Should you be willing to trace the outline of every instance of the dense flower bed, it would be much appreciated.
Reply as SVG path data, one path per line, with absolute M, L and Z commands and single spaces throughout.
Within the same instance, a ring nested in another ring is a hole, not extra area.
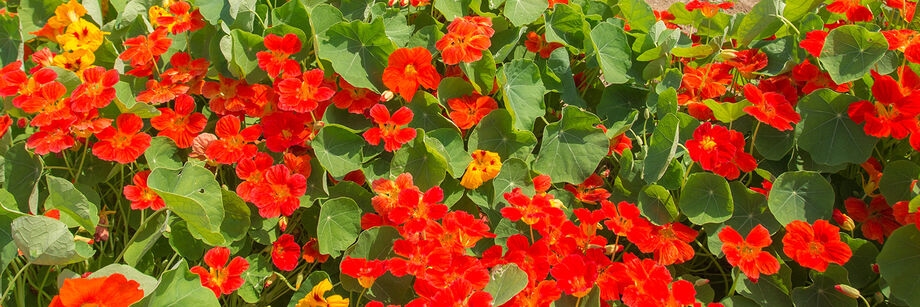
M 749 12 L 729 14 L 732 2 L 689 1 L 659 12 L 640 0 L 384 0 L 219 0 L 5 0 L 0 5 L 0 231 L 0 304 L 11 306 L 410 306 L 920 306 L 917 257 L 920 253 L 920 155 L 920 38 L 915 1 L 761 0 Z

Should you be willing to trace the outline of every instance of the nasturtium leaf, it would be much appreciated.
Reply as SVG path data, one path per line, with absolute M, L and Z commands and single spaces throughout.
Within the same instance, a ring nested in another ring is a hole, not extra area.
M 795 135 L 793 130 L 780 131 L 766 124 L 761 124 L 758 131 L 754 144 L 757 153 L 758 153 L 768 160 L 779 160 L 785 156 L 792 148 L 795 142 Z
M 864 239 L 855 238 L 851 238 L 849 234 L 845 233 L 841 233 L 841 240 L 849 245 L 852 252 L 851 258 L 842 266 L 847 269 L 849 282 L 849 285 L 858 288 L 863 288 L 878 278 L 879 274 L 873 271 L 873 266 L 876 262 L 879 251 L 875 244 Z
M 510 193 L 516 188 L 521 188 L 524 195 L 532 195 L 534 190 L 530 173 L 529 166 L 523 160 L 516 158 L 512 158 L 504 161 L 501 169 L 498 175 L 492 180 L 493 192 L 493 201 L 490 207 L 481 209 L 491 218 L 500 218 L 499 209 L 508 205 L 503 196 L 505 193 Z
M 466 12 L 470 5 L 471 0 L 434 0 L 433 5 L 434 9 L 438 10 L 446 19 L 449 22 L 453 21 L 455 18 L 467 16 Z
M 743 109 L 753 104 L 747 100 L 743 100 L 739 102 L 719 102 L 712 99 L 706 99 L 703 103 L 712 110 L 713 116 L 719 121 L 725 123 L 730 123 L 747 114 Z
M 249 76 L 255 72 L 262 72 L 259 68 L 256 56 L 257 52 L 265 50 L 263 37 L 242 30 L 236 29 L 230 33 L 232 41 L 232 58 L 229 59 L 231 72 L 239 78 L 247 77 L 247 81 L 260 81 L 258 79 L 254 80 L 250 80 Z
M 547 0 L 506 0 L 502 14 L 509 19 L 514 26 L 519 27 L 532 23 L 540 17 L 547 8 L 549 4 Z
M 891 296 L 911 305 L 920 304 L 920 294 L 917 290 L 920 285 L 920 281 L 917 277 L 920 273 L 920 268 L 917 264 L 917 260 L 920 256 L 920 230 L 912 225 L 907 225 L 896 230 L 888 237 L 877 258 L 880 275 L 887 283 L 890 288 Z
M 221 306 L 213 292 L 208 288 L 202 286 L 199 276 L 191 272 L 185 260 L 180 260 L 178 266 L 171 270 L 164 272 L 156 289 L 143 300 L 140 305 L 149 306 L 194 306 L 198 307 Z
M 657 225 L 662 225 L 673 222 L 675 218 L 679 215 L 674 198 L 664 187 L 657 185 L 648 185 L 639 192 L 638 199 L 638 206 L 642 214 Z
M 20 25 L 19 18 L 24 18 L 20 16 L 9 17 L 11 16 L 0 16 L 0 65 L 4 66 L 22 59 L 23 54 L 23 50 L 22 46 L 23 42 L 22 35 L 20 31 Z
M 495 152 L 504 160 L 513 157 L 524 159 L 528 158 L 536 145 L 537 140 L 533 133 L 528 130 L 522 130 L 512 127 L 512 118 L 507 109 L 498 109 L 491 112 L 483 118 L 470 134 L 468 148 L 472 150 L 480 149 Z
M 502 87 L 502 95 L 507 109 L 514 118 L 514 127 L 520 130 L 531 131 L 537 118 L 545 114 L 544 96 L 545 88 L 538 68 L 530 59 L 516 59 L 511 62 L 504 65 L 498 74 L 500 79 L 499 83 Z
M 116 91 L 116 99 L 112 102 L 117 108 L 120 113 L 131 113 L 137 115 L 142 118 L 151 118 L 160 114 L 160 111 L 156 109 L 153 105 L 137 101 L 131 84 L 124 81 L 120 81 L 113 86 Z
M 492 92 L 496 79 L 496 63 L 495 63 L 491 53 L 487 50 L 482 50 L 482 59 L 471 63 L 461 62 L 460 67 L 471 83 L 477 92 L 487 94 Z
M 795 22 L 804 17 L 810 12 L 811 12 L 818 6 L 824 2 L 820 0 L 803 0 L 801 1 L 787 1 L 784 8 L 782 13 L 784 17 L 790 21 Z
M 175 252 L 184 258 L 190 260 L 197 260 L 202 258 L 205 252 L 206 245 L 193 237 L 188 229 L 188 224 L 182 219 L 171 217 L 168 222 L 169 231 L 164 233 L 164 236 L 168 238 L 169 244 Z M 258 236 L 250 235 L 253 240 L 259 243 L 264 243 L 258 241 Z M 271 244 L 271 242 L 263 242 L 267 244 Z
M 888 48 L 888 42 L 880 32 L 871 32 L 864 27 L 856 25 L 845 25 L 829 31 L 823 48 L 820 55 L 819 60 L 834 82 L 840 84 L 860 79 L 873 68 L 875 63 L 884 55 Z
M 799 287 L 792 290 L 790 294 L 795 306 L 846 307 L 850 306 L 854 307 L 858 305 L 856 299 L 851 298 L 835 289 L 835 286 L 841 284 L 848 284 L 846 269 L 837 265 L 828 267 L 825 272 L 811 271 L 812 284 L 806 287 Z
M 146 296 L 154 292 L 158 285 L 158 280 L 153 277 L 143 273 L 131 266 L 116 263 L 112 263 L 93 272 L 85 278 L 95 278 L 106 277 L 116 273 L 125 276 L 127 280 L 135 281 L 139 284 L 138 288 L 142 290 Z
M 551 176 L 553 182 L 581 183 L 593 173 L 599 163 L 606 155 L 608 151 L 609 141 L 601 129 L 596 127 L 601 122 L 596 116 L 573 106 L 568 106 L 562 109 L 562 116 L 560 120 L 545 126 L 543 133 L 543 142 L 534 162 L 533 167 L 537 172 Z
M 780 224 L 785 225 L 797 220 L 812 223 L 819 219 L 829 220 L 834 206 L 834 190 L 828 181 L 818 173 L 805 171 L 796 171 L 781 174 L 774 183 L 768 198 L 768 206 Z
M 367 143 L 362 137 L 350 131 L 341 125 L 331 124 L 322 128 L 311 143 L 315 151 L 318 162 L 334 177 L 341 177 L 354 170 L 360 169 L 363 159 L 362 148 Z
M 164 213 L 153 215 L 146 219 L 143 224 L 138 227 L 133 235 L 135 239 L 131 244 L 126 246 L 123 258 L 126 263 L 132 266 L 136 266 L 140 262 L 141 258 L 145 256 L 159 239 L 163 236 L 163 232 L 167 229 L 167 220 L 169 213 L 168 210 Z
M 914 181 L 920 178 L 920 167 L 915 163 L 908 160 L 899 160 L 888 163 L 884 169 L 879 184 L 879 190 L 889 204 L 894 204 L 900 201 L 905 201 L 909 200 L 913 197 L 912 190 Z
M 570 46 L 584 52 L 585 46 L 586 35 L 590 30 L 589 26 L 579 6 L 575 4 L 558 4 L 554 6 L 553 10 L 549 11 L 544 14 L 545 24 L 545 37 L 547 42 L 559 42 Z
M 354 21 L 350 23 L 341 22 L 331 26 L 321 36 L 319 42 L 318 56 L 329 61 L 336 72 L 355 87 L 367 88 L 379 93 L 386 89 L 382 82 L 382 74 L 387 65 L 389 54 L 396 50 L 396 45 L 386 37 L 383 20 L 379 18 L 370 23 L 359 21 Z
M 454 178 L 458 178 L 462 175 L 472 159 L 469 153 L 464 149 L 464 141 L 462 135 L 456 129 L 448 128 L 443 128 L 439 129 L 431 130 L 426 134 L 426 142 L 433 143 L 430 139 L 432 138 L 439 142 L 441 146 L 435 146 L 435 149 L 446 159 L 449 166 L 448 170 Z
M 19 211 L 26 212 L 36 212 L 38 204 L 37 189 L 38 181 L 42 174 L 43 164 L 41 157 L 32 153 L 25 149 L 25 141 L 9 148 L 3 155 L 4 161 L 2 165 L 4 187 L 14 198 L 19 207 Z
M 750 11 L 742 19 L 740 23 L 734 29 L 735 31 L 734 36 L 740 40 L 739 46 L 745 46 L 754 40 L 768 37 L 774 35 L 775 33 L 783 23 L 780 18 L 784 5 L 785 1 L 775 0 L 763 0 L 756 3 Z
M 651 27 L 656 23 L 656 17 L 653 10 L 645 0 L 620 0 L 617 4 L 625 20 L 629 20 L 630 28 L 644 32 L 648 32 Z
M 28 215 L 16 218 L 11 224 L 12 238 L 18 248 L 30 263 L 40 265 L 63 265 L 82 261 L 96 252 L 87 244 L 81 241 L 75 241 L 73 235 L 64 223 L 49 217 Z
M 767 204 L 767 200 L 766 196 L 758 192 L 751 190 L 738 181 L 731 181 L 730 186 L 732 195 L 733 211 L 733 216 L 724 224 L 731 226 L 737 231 L 742 234 L 747 234 L 758 225 L 764 226 L 770 233 L 774 233 L 782 227 L 770 211 Z
M 526 273 L 513 263 L 493 267 L 490 276 L 489 282 L 483 290 L 492 295 L 493 301 L 493 305 L 501 305 L 508 301 L 516 295 L 526 287 L 528 283 L 528 277 Z
M 675 154 L 678 145 L 679 119 L 674 114 L 667 114 L 659 120 L 651 137 L 647 155 L 644 161 L 643 178 L 645 182 L 651 184 L 656 182 L 663 176 Z
M 698 45 L 690 47 L 676 47 L 671 50 L 671 54 L 678 57 L 695 58 L 703 58 L 708 56 L 712 54 L 715 50 L 712 46 L 708 45 Z
M 227 243 L 220 232 L 220 227 L 225 215 L 220 186 L 212 172 L 202 167 L 188 164 L 179 170 L 175 170 L 163 168 L 154 169 L 148 177 L 148 186 L 152 189 L 164 200 L 166 207 L 187 222 L 190 233 L 196 238 L 203 240 L 211 245 L 218 245 Z
M 419 128 L 428 131 L 445 128 L 456 130 L 458 129 L 454 123 L 443 115 L 444 111 L 441 106 L 437 98 L 426 92 L 419 92 L 416 93 L 411 102 L 406 105 L 414 114 L 413 118 L 408 126 L 414 128 Z
M 736 291 L 743 296 L 756 302 L 761 306 L 794 306 L 789 293 L 792 289 L 792 280 L 791 275 L 792 271 L 788 266 L 781 264 L 779 273 L 771 275 L 761 275 L 756 284 L 742 274 L 736 287 Z
M 239 197 L 236 193 L 225 189 L 221 189 L 221 194 L 224 211 L 224 217 L 220 227 L 223 237 L 230 242 L 244 239 L 249 228 L 251 219 L 250 217 L 251 213 L 250 208 L 243 199 Z
M 248 303 L 253 304 L 258 302 L 265 284 L 265 279 L 272 275 L 272 264 L 269 259 L 268 255 L 252 254 L 245 258 L 249 264 L 249 268 L 240 276 L 244 280 L 244 284 L 235 292 Z
M 595 50 L 598 62 L 601 68 L 605 82 L 617 84 L 628 82 L 629 78 L 627 74 L 631 67 L 631 52 L 625 31 L 622 28 L 607 22 L 600 23 L 591 30 L 591 37 Z
M 282 5 L 271 11 L 273 17 L 272 20 L 275 25 L 284 24 L 297 28 L 307 34 L 311 33 L 310 21 L 308 17 L 308 11 L 302 1 L 290 1 Z M 303 43 L 308 43 L 304 41 Z
M 415 25 L 410 25 L 407 20 L 407 16 L 400 13 L 400 10 L 396 9 L 390 9 L 385 12 L 382 17 L 384 21 L 385 33 L 390 40 L 399 47 L 406 47 L 410 40 L 415 29 Z
M 691 223 L 698 225 L 723 222 L 732 217 L 734 205 L 730 187 L 724 177 L 711 173 L 701 172 L 690 175 L 681 192 L 680 200 L 678 205 L 680 209 L 689 219 Z
M 448 77 L 442 79 L 437 88 L 437 98 L 445 108 L 449 108 L 449 100 L 456 98 L 462 98 L 460 97 L 471 95 L 475 93 L 475 89 L 471 83 L 459 77 Z M 417 92 L 416 97 L 423 94 L 422 92 Z M 414 96 L 413 100 L 417 99 Z
M 869 157 L 878 139 L 874 137 L 866 135 L 862 126 L 854 122 L 848 115 L 848 106 L 861 99 L 856 97 L 835 92 L 828 89 L 819 89 L 800 99 L 797 106 L 802 118 L 801 122 L 796 125 L 797 143 L 799 147 L 808 152 L 814 161 L 822 164 L 833 165 L 845 163 L 859 164 L 865 162 Z
M 356 243 L 344 254 L 353 258 L 360 258 L 370 260 L 384 260 L 396 257 L 396 255 L 393 251 L 393 242 L 402 238 L 398 230 L 390 226 L 378 226 L 363 231 L 358 237 Z
M 322 204 L 317 226 L 317 235 L 319 246 L 319 252 L 322 254 L 330 254 L 339 252 L 344 250 L 354 243 L 361 229 L 360 225 L 361 211 L 353 199 L 342 197 L 328 200 Z
M 584 108 L 587 108 L 587 102 L 581 97 L 574 79 L 568 51 L 564 48 L 556 48 L 550 55 L 546 62 L 549 72 L 559 79 L 563 103 Z
M 417 128 L 417 134 L 414 140 L 406 144 L 399 150 L 395 152 L 391 164 L 391 171 L 396 174 L 407 173 L 412 174 L 415 183 L 423 192 L 441 183 L 445 177 L 449 166 L 446 159 L 426 139 L 425 131 Z
M 182 163 L 177 154 L 178 149 L 173 140 L 167 137 L 158 136 L 152 138 L 151 143 L 144 153 L 144 156 L 148 163 L 149 169 L 163 168 L 174 169 L 178 169 L 182 167 Z
M 20 26 L 23 40 L 31 40 L 36 36 L 30 32 L 39 31 L 47 22 L 48 18 L 55 15 L 55 9 L 65 2 L 62 0 L 21 0 L 17 11 L 19 18 Z
M 70 227 L 80 226 L 88 230 L 95 230 L 96 225 L 99 221 L 98 206 L 89 200 L 69 181 L 65 179 L 49 175 L 45 177 L 49 194 L 44 204 L 45 210 L 58 209 L 62 213 L 61 220 Z
M 676 90 L 673 88 L 668 88 L 658 94 L 658 100 L 656 104 L 656 112 L 660 118 L 666 114 L 670 114 L 677 113 L 678 109 L 678 102 Z

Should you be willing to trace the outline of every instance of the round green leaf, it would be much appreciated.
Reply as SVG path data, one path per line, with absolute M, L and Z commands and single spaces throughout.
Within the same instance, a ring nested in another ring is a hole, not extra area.
M 491 273 L 489 282 L 483 290 L 493 296 L 493 305 L 498 306 L 507 302 L 525 288 L 528 283 L 528 275 L 514 263 L 510 263 L 505 265 L 500 265 L 493 268 Z
M 435 139 L 426 137 L 424 130 L 417 129 L 417 135 L 413 141 L 403 145 L 403 147 L 395 153 L 391 163 L 391 173 L 395 174 L 406 173 L 412 174 L 415 184 L 424 191 L 441 183 L 445 177 L 449 166 L 446 160 L 435 147 L 440 145 L 443 150 L 443 145 Z
M 848 272 L 849 285 L 858 288 L 863 288 L 879 277 L 877 272 L 876 274 L 871 267 L 876 263 L 876 258 L 879 253 L 878 249 L 872 242 L 862 239 L 856 238 L 852 238 L 846 233 L 841 233 L 841 239 L 848 244 L 853 254 L 844 266 Z
M 763 225 L 771 234 L 783 227 L 776 220 L 768 208 L 766 196 L 762 194 L 748 189 L 743 183 L 736 181 L 730 183 L 734 209 L 732 217 L 724 223 L 731 226 L 740 233 L 747 234 L 758 225 Z
M 791 297 L 795 306 L 815 306 L 842 307 L 857 306 L 856 300 L 845 295 L 834 288 L 837 284 L 847 284 L 847 271 L 843 267 L 837 266 L 831 266 L 824 272 L 811 271 L 812 279 L 813 283 L 806 287 L 801 287 L 793 289 L 791 293 Z
M 828 32 L 819 60 L 834 82 L 840 84 L 862 78 L 886 52 L 888 48 L 888 42 L 880 32 L 871 32 L 864 27 L 856 25 L 846 25 L 834 29 Z
M 317 235 L 319 246 L 319 252 L 323 254 L 330 254 L 345 250 L 355 241 L 361 229 L 360 225 L 361 211 L 353 199 L 343 197 L 328 200 L 324 202 L 321 208 L 317 226 Z
M 221 189 L 212 172 L 200 166 L 188 164 L 180 170 L 175 170 L 163 168 L 154 169 L 148 177 L 148 186 L 158 194 L 164 201 L 167 209 L 171 210 L 188 223 L 189 232 L 196 238 L 203 240 L 210 245 L 221 245 L 227 243 L 219 231 L 225 215 L 222 199 Z
M 879 183 L 879 190 L 890 205 L 900 201 L 910 200 L 913 196 L 911 190 L 912 182 L 920 177 L 920 166 L 908 160 L 897 160 L 886 165 Z
M 194 306 L 199 307 L 220 306 L 220 304 L 212 291 L 201 284 L 199 276 L 189 271 L 188 264 L 182 259 L 176 268 L 165 272 L 162 276 L 156 290 L 141 302 L 137 305 L 146 306 Z
M 48 197 L 45 202 L 45 210 L 59 209 L 62 214 L 61 220 L 70 227 L 82 226 L 85 230 L 95 230 L 96 225 L 99 221 L 99 217 L 97 205 L 91 202 L 78 190 L 74 186 L 70 181 L 49 175 L 47 175 L 46 180 L 48 187 Z
M 395 228 L 387 226 L 369 228 L 359 235 L 356 242 L 345 252 L 345 256 L 370 260 L 382 260 L 397 257 L 393 250 L 393 242 L 403 238 Z M 365 294 L 368 298 L 390 304 L 404 304 L 412 299 L 412 293 L 399 290 L 411 287 L 412 276 L 395 277 L 389 272 L 378 278 Z M 361 292 L 363 289 L 355 278 L 345 275 L 340 275 L 343 287 L 353 292 Z
M 533 167 L 537 172 L 551 176 L 553 182 L 581 183 L 593 173 L 599 163 L 607 154 L 609 147 L 609 141 L 601 129 L 595 127 L 601 122 L 596 116 L 573 106 L 567 106 L 562 111 L 562 118 L 557 122 L 551 123 L 544 128 L 542 147 L 534 162 Z
M 318 162 L 334 177 L 339 178 L 356 169 L 360 169 L 363 158 L 362 149 L 366 143 L 362 137 L 350 131 L 346 128 L 339 125 L 331 124 L 322 128 L 311 143 L 314 149 Z
M 768 198 L 768 205 L 779 223 L 785 226 L 793 221 L 804 221 L 811 223 L 819 219 L 830 219 L 834 204 L 834 191 L 830 183 L 817 172 L 798 171 L 782 173 L 774 183 Z
M 920 256 L 920 231 L 914 225 L 909 225 L 896 229 L 886 241 L 876 260 L 879 266 L 880 273 L 890 288 L 892 297 L 899 299 L 912 306 L 920 304 L 920 284 L 920 266 L 917 265 L 917 261 Z
M 689 219 L 691 223 L 698 225 L 710 223 L 719 223 L 727 220 L 732 216 L 733 210 L 733 200 L 730 188 L 728 183 L 724 177 L 710 173 L 694 173 L 688 177 L 687 182 L 681 192 L 679 204 L 680 209 Z
M 648 149 L 648 152 L 644 161 L 643 177 L 646 183 L 655 183 L 663 176 L 675 154 L 678 145 L 679 119 L 674 114 L 666 114 L 658 123 L 652 135 Z
M 850 104 L 860 100 L 856 97 L 838 93 L 827 89 L 819 89 L 800 99 L 797 106 L 802 118 L 801 122 L 796 125 L 796 135 L 798 135 L 798 145 L 810 154 L 812 159 L 816 162 L 828 165 L 836 165 L 844 163 L 850 163 L 857 164 L 865 162 L 869 157 L 878 139 L 865 134 L 864 129 L 849 118 L 848 109 Z
M 537 140 L 533 133 L 526 130 L 522 131 L 512 127 L 512 119 L 508 110 L 504 109 L 497 109 L 486 115 L 474 129 L 470 135 L 468 147 L 471 152 L 478 149 L 496 152 L 504 160 L 514 157 L 525 159 L 529 158 L 537 142 Z
M 113 263 L 95 271 L 86 278 L 97 278 L 109 276 L 116 273 L 124 275 L 126 279 L 135 281 L 140 284 L 139 288 L 144 292 L 145 296 L 150 294 L 157 288 L 158 282 L 155 278 L 140 272 L 133 267 L 121 264 Z
M 638 202 L 639 208 L 642 214 L 648 218 L 652 222 L 658 225 L 662 225 L 672 222 L 679 214 L 673 197 L 664 187 L 657 185 L 650 185 L 639 191 Z
M 161 168 L 178 169 L 182 167 L 182 163 L 177 154 L 178 149 L 173 140 L 167 137 L 157 136 L 152 138 L 150 147 L 144 152 L 144 156 L 148 163 L 149 168 L 152 169 Z
M 547 0 L 506 0 L 502 14 L 510 20 L 513 25 L 519 27 L 531 23 L 541 16 L 548 6 Z
M 627 82 L 630 78 L 626 75 L 631 66 L 632 61 L 627 60 L 631 58 L 631 50 L 625 33 L 622 28 L 607 22 L 602 22 L 593 28 L 590 33 L 597 57 L 598 64 L 600 65 L 605 81 L 609 83 L 619 84 Z
M 35 216 L 29 215 L 16 218 L 11 224 L 12 238 L 18 248 L 30 263 L 41 265 L 63 265 L 81 261 L 93 255 L 95 251 L 85 243 L 78 241 L 74 241 L 74 237 L 65 224 L 55 219 L 43 216 Z
M 784 131 L 780 131 L 768 125 L 761 124 L 759 128 L 758 133 L 754 141 L 754 145 L 758 153 L 768 160 L 779 160 L 787 154 L 792 148 L 795 142 L 795 136 L 794 131 L 790 130 Z
M 545 88 L 538 68 L 530 59 L 516 59 L 508 63 L 504 64 L 499 74 L 500 78 L 499 83 L 502 87 L 503 98 L 508 111 L 510 112 L 514 119 L 514 127 L 520 130 L 531 131 L 537 118 L 545 114 L 544 96 Z
M 378 18 L 371 23 L 367 23 L 357 20 L 350 23 L 341 22 L 333 25 L 320 36 L 318 43 L 318 56 L 329 61 L 332 65 L 336 73 L 340 74 L 345 80 L 356 87 L 371 89 L 378 93 L 386 89 L 382 82 L 382 73 L 387 66 L 389 54 L 396 50 L 396 45 L 386 37 L 383 20 Z

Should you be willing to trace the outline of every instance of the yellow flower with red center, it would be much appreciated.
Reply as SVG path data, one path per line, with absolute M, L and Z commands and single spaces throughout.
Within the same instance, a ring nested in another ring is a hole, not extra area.
M 48 22 L 38 31 L 29 33 L 39 36 L 47 38 L 53 42 L 57 42 L 57 36 L 63 34 L 67 27 L 78 20 L 87 13 L 86 9 L 79 3 L 75 0 L 70 0 L 69 2 L 58 6 L 55 10 L 55 15 L 48 19 Z
M 101 46 L 106 32 L 101 31 L 97 26 L 83 19 L 78 19 L 77 21 L 70 24 L 66 27 L 66 31 L 62 34 L 57 36 L 57 40 L 62 49 L 69 51 L 84 50 L 94 51 Z
M 498 154 L 494 152 L 480 150 L 476 150 L 471 155 L 473 159 L 468 166 L 464 175 L 461 180 L 461 184 L 468 189 L 475 189 L 482 185 L 486 181 L 493 179 L 497 176 L 501 168 L 502 163 Z
M 76 72 L 76 74 L 82 76 L 82 71 L 91 67 L 95 60 L 93 52 L 83 49 L 55 55 L 52 61 L 54 66 L 61 67 L 68 70 Z
M 296 307 L 349 307 L 349 300 L 339 295 L 333 295 L 328 297 L 324 297 L 325 293 L 333 288 L 331 283 L 327 278 L 314 287 L 304 298 L 298 301 Z
M 161 26 L 157 21 L 161 17 L 172 17 L 168 10 L 163 7 L 157 6 L 151 6 L 148 12 L 149 18 L 151 23 L 155 28 Z

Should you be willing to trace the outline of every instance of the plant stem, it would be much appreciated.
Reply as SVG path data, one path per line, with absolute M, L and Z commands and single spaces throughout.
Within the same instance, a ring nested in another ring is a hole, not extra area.
M 755 127 L 754 131 L 752 135 L 749 153 L 752 154 L 753 154 L 754 150 L 754 146 L 761 122 L 759 121 L 758 121 Z
M 363 288 L 363 289 L 360 294 L 358 298 L 355 303 L 355 306 L 360 306 L 360 301 L 362 300 L 363 296 L 367 290 L 367 288 Z
M 24 271 L 31 266 L 31 262 L 27 262 L 14 276 L 10 282 L 9 281 L 10 284 L 0 297 L 0 301 L 5 301 L 9 293 L 12 288 L 16 288 L 16 286 L 12 284 L 14 283 L 12 282 L 17 281 Z
M 128 248 L 137 238 L 140 233 L 140 231 L 136 232 L 135 232 L 133 236 L 127 241 L 119 255 L 113 260 L 113 263 L 116 263 L 120 261 L 123 257 Z M 167 210 L 163 209 L 162 210 L 158 210 L 147 219 L 152 219 L 158 215 Z M 141 221 L 138 225 L 143 225 L 147 221 L 142 217 Z

